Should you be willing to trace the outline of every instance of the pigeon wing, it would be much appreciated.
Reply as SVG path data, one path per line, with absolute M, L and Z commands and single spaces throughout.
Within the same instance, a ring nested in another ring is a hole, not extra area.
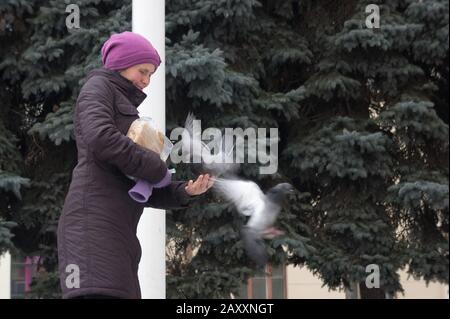
M 264 198 L 264 194 L 256 183 L 250 181 L 234 180 L 220 178 L 216 178 L 214 185 L 214 188 L 219 195 L 232 202 L 240 213 L 246 216 L 256 215 L 263 211 L 266 204 Z

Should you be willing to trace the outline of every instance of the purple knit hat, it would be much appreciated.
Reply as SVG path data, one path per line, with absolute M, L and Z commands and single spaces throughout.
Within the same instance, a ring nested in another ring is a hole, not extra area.
M 104 67 L 111 70 L 122 70 L 137 64 L 150 63 L 154 65 L 156 70 L 162 61 L 157 51 L 147 39 L 136 33 L 125 31 L 125 32 L 114 34 L 104 43 L 101 51 Z

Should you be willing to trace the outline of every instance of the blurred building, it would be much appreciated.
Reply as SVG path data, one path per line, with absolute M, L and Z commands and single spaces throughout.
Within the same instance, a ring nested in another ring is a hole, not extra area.
M 281 266 L 273 267 L 268 265 L 265 272 L 248 280 L 247 284 L 242 286 L 241 290 L 238 296 L 230 296 L 231 298 L 292 299 L 345 299 L 346 295 L 345 291 L 329 291 L 327 287 L 323 287 L 323 282 L 304 267 L 302 268 L 290 266 L 285 267 Z M 0 299 L 17 299 L 26 298 L 26 294 L 30 289 L 31 282 L 36 270 L 39 261 L 38 257 L 34 257 L 12 256 L 7 253 L 0 257 Z M 400 274 L 401 282 L 404 289 L 404 294 L 399 294 L 392 297 L 399 299 L 442 299 L 449 298 L 449 289 L 448 285 L 437 283 L 430 283 L 428 286 L 423 280 L 416 280 L 408 276 L 404 270 Z

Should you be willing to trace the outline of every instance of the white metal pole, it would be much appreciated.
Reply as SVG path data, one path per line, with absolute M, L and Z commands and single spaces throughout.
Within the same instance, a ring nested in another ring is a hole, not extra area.
M 133 0 L 132 5 L 132 31 L 141 34 L 151 42 L 158 52 L 161 58 L 162 62 L 155 74 L 151 76 L 150 84 L 145 90 L 147 97 L 139 108 L 141 116 L 149 116 L 154 119 L 161 129 L 165 130 L 165 0 Z M 139 278 L 142 296 L 145 299 L 164 299 L 166 296 L 166 288 L 165 275 L 166 271 L 165 258 L 165 242 L 166 238 L 165 219 L 165 211 L 149 208 L 145 208 L 138 227 L 138 237 L 140 241 L 142 249 L 142 257 L 139 266 Z
M 11 288 L 11 256 L 9 252 L 7 252 L 2 255 L 0 255 L 0 299 L 10 299 L 11 295 L 10 296 Z

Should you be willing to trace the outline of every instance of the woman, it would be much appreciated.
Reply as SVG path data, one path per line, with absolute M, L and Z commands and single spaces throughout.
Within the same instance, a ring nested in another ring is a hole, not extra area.
M 166 166 L 156 153 L 142 147 L 125 136 L 131 123 L 139 117 L 137 108 L 147 96 L 142 90 L 149 85 L 151 77 L 161 63 L 158 53 L 144 37 L 131 32 L 125 32 L 111 36 L 104 44 L 101 51 L 104 68 L 95 70 L 90 73 L 78 97 L 74 113 L 74 128 L 78 153 L 78 163 L 74 169 L 70 186 L 58 225 L 58 245 L 59 269 L 63 298 L 141 298 L 138 277 L 138 266 L 141 255 L 141 249 L 136 235 L 138 223 L 144 207 L 170 209 L 186 207 L 192 198 L 207 191 L 213 183 L 208 175 L 200 175 L 195 182 L 171 182 L 171 175 Z M 135 183 L 126 175 L 145 180 L 153 184 L 168 185 L 161 188 L 155 188 L 147 203 L 139 203 L 129 198 L 128 191 Z

